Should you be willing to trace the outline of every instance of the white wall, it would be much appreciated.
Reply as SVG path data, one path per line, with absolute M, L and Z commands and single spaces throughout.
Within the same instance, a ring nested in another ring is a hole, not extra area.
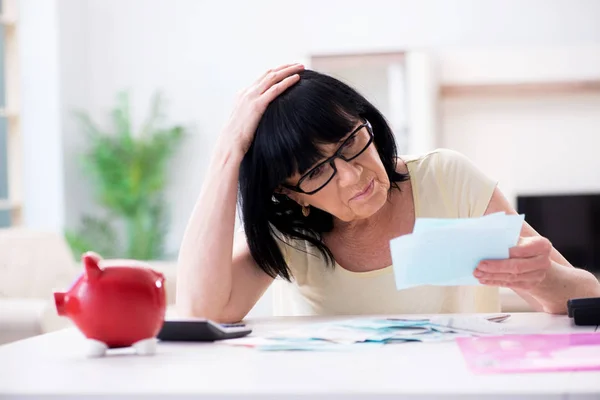
M 499 185 L 514 206 L 518 194 L 546 194 L 576 192 L 600 192 L 600 158 L 598 154 L 600 147 L 600 94 L 573 94 L 566 95 L 528 95 L 517 97 L 476 96 L 464 98 L 449 98 L 442 102 L 443 146 L 450 147 L 466 154 L 485 172 L 499 180 Z

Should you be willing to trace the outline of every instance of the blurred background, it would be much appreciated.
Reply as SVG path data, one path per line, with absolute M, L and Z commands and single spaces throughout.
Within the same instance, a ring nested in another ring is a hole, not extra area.
M 183 232 L 201 186 L 212 148 L 231 110 L 235 94 L 268 69 L 292 61 L 334 75 L 360 90 L 381 109 L 395 130 L 401 154 L 415 154 L 446 146 L 464 153 L 497 181 L 513 205 L 575 265 L 600 272 L 600 0 L 423 0 L 320 1 L 86 0 L 1 0 L 0 23 L 0 343 L 55 329 L 66 322 L 56 318 L 51 299 L 52 289 L 67 287 L 80 271 L 78 258 L 83 250 L 94 249 L 106 257 L 144 259 L 168 274 L 170 300 L 175 286 L 174 264 Z M 273 295 L 268 291 L 251 315 L 273 314 Z

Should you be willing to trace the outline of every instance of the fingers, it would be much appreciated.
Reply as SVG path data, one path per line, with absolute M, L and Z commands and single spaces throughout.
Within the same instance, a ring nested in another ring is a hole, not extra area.
M 484 260 L 478 266 L 473 275 L 483 284 L 493 286 L 501 286 L 516 289 L 528 289 L 532 288 L 541 282 L 545 277 L 548 270 L 551 266 L 550 253 L 552 249 L 552 245 L 546 238 L 537 236 L 521 238 L 518 244 L 509 250 L 509 258 L 500 260 Z
M 538 256 L 526 258 L 514 258 L 498 260 L 487 260 L 483 261 L 478 265 L 477 270 L 489 273 L 500 273 L 519 274 L 541 269 L 545 269 L 550 267 L 550 261 L 547 255 L 538 255 Z
M 486 282 L 501 282 L 503 286 L 515 283 L 524 282 L 538 282 L 542 280 L 546 274 L 546 270 L 538 270 L 520 274 L 500 273 L 488 273 L 477 271 L 473 275 L 482 283 L 486 284 Z
M 518 245 L 509 249 L 509 258 L 522 258 L 533 257 L 542 254 L 548 255 L 552 249 L 552 245 L 548 239 L 540 236 L 533 237 L 524 237 L 520 239 Z
M 543 276 L 535 279 L 522 280 L 518 281 L 506 281 L 498 279 L 480 279 L 479 282 L 484 285 L 490 286 L 505 287 L 513 289 L 531 289 L 538 285 L 544 278 Z
M 522 289 L 526 290 L 534 288 L 535 286 L 539 284 L 539 281 L 526 281 L 508 282 L 497 280 L 479 280 L 483 285 L 500 287 L 504 287 L 514 289 Z
M 262 96 L 261 101 L 265 103 L 265 106 L 295 83 L 299 81 L 300 78 L 298 74 L 293 75 L 286 78 L 280 82 L 270 87 Z
M 270 89 L 270 88 L 286 79 L 291 76 L 298 73 L 304 69 L 304 66 L 300 64 L 293 64 L 293 65 L 284 67 L 278 70 L 274 70 L 266 74 L 263 78 L 254 89 L 255 94 L 261 95 Z
M 286 68 L 297 65 L 302 65 L 299 63 L 289 63 L 291 64 L 286 64 L 279 66 L 276 68 L 267 70 L 264 74 L 263 74 L 254 82 L 253 86 L 258 86 L 265 78 L 268 74 L 278 72 Z

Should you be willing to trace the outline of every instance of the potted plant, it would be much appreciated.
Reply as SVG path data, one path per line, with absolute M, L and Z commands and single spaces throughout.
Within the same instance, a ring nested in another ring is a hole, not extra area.
M 79 111 L 76 115 L 86 135 L 87 149 L 81 158 L 82 166 L 93 187 L 94 198 L 103 210 L 99 215 L 83 215 L 77 229 L 66 232 L 66 238 L 76 258 L 86 251 L 93 250 L 108 258 L 129 258 L 141 260 L 161 260 L 164 256 L 164 240 L 168 225 L 168 209 L 163 195 L 168 179 L 168 168 L 170 160 L 183 138 L 184 127 L 165 123 L 161 96 L 157 93 L 153 98 L 149 114 L 138 132 L 133 132 L 129 96 L 126 92 L 120 92 L 117 98 L 117 104 L 111 112 L 112 130 L 105 132 L 84 112 Z

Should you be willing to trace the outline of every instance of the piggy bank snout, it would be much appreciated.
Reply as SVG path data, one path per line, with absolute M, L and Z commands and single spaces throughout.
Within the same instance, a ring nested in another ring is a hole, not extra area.
M 62 292 L 55 292 L 54 295 L 55 306 L 58 314 L 60 316 L 66 316 L 65 297 L 66 294 Z
M 66 316 L 71 317 L 79 312 L 79 304 L 78 299 L 71 296 L 67 293 L 61 292 L 54 292 L 54 297 L 55 305 L 57 312 L 58 316 Z

